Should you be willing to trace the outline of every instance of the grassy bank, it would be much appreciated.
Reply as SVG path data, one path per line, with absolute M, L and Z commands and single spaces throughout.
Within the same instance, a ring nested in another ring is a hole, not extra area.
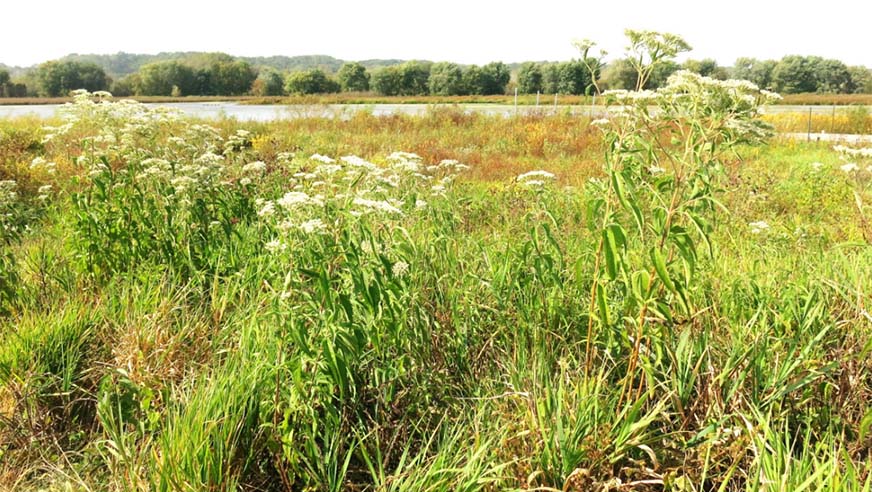
M 632 207 L 620 208 L 630 192 L 642 197 L 643 185 L 605 180 L 609 148 L 598 126 L 567 116 L 492 117 L 439 108 L 422 117 L 357 114 L 348 120 L 311 118 L 267 123 L 197 122 L 126 107 L 98 108 L 85 104 L 73 121 L 0 120 L 0 223 L 4 226 L 0 259 L 0 488 L 12 490 L 468 490 L 868 491 L 872 485 L 872 334 L 871 159 L 859 153 L 846 171 L 847 157 L 822 144 L 775 140 L 763 145 L 740 145 L 715 164 L 709 183 L 722 211 L 698 224 L 707 241 L 677 219 L 670 230 L 696 241 L 691 272 L 682 252 L 660 258 L 647 247 L 661 217 L 655 202 L 638 211 L 650 224 L 640 233 L 595 228 L 605 206 L 597 194 L 616 183 L 627 193 L 614 202 L 617 220 L 635 221 Z M 659 189 L 668 189 L 672 173 L 665 162 L 640 171 Z M 636 290 L 651 293 L 650 309 L 628 315 Z M 657 257 L 650 276 L 624 268 Z M 671 285 L 693 278 L 682 295 L 667 289 Z

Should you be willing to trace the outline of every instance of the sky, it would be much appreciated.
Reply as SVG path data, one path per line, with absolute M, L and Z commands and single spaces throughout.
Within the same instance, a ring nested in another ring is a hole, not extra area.
M 382 58 L 415 59 L 481 64 L 493 61 L 568 60 L 577 54 L 571 43 L 573 39 L 590 38 L 610 53 L 608 59 L 618 58 L 624 49 L 624 28 L 657 30 L 682 35 L 695 49 L 684 58 L 714 58 L 722 65 L 731 65 L 738 56 L 778 59 L 787 54 L 818 55 L 872 68 L 872 39 L 870 35 L 872 0 L 785 1 L 759 0 L 644 0 L 488 2 L 472 0 L 449 0 L 267 1 L 261 0 L 227 1 L 153 0 L 139 3 L 121 0 L 35 1 L 4 0 L 0 14 L 0 64 L 27 66 L 72 53 L 157 53 L 163 51 L 220 51 L 239 56 L 301 55 L 324 54 L 347 60 Z

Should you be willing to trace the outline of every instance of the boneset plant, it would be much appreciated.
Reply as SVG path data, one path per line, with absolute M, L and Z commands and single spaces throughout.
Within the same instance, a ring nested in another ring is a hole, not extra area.
M 595 355 L 593 341 L 598 340 L 609 353 L 630 346 L 624 385 L 625 397 L 630 397 L 638 364 L 657 358 L 650 345 L 658 338 L 666 338 L 665 329 L 689 323 L 706 308 L 694 304 L 694 291 L 699 288 L 697 272 L 700 254 L 713 254 L 715 248 L 710 239 L 711 223 L 719 206 L 716 196 L 723 155 L 740 144 L 759 141 L 767 136 L 768 128 L 756 118 L 759 105 L 776 96 L 744 81 L 719 81 L 688 72 L 679 72 L 671 77 L 665 87 L 654 91 L 608 91 L 604 94 L 612 117 L 592 122 L 602 130 L 605 141 L 605 180 L 591 182 L 593 194 L 588 206 L 594 219 L 594 232 L 600 237 L 590 294 L 590 311 L 586 369 L 589 374 Z M 645 381 L 642 377 L 637 391 L 642 391 Z M 640 80 L 644 80 L 644 70 L 640 70 Z

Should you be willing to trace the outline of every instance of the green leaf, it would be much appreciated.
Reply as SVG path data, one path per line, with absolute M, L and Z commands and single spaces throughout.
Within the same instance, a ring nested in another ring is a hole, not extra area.
M 672 292 L 676 292 L 675 286 L 669 275 L 663 255 L 657 248 L 652 248 L 650 251 L 650 255 L 653 265 L 658 276 L 665 286 Z
M 604 288 L 601 284 L 597 283 L 596 288 L 596 297 L 599 313 L 600 321 L 605 325 L 610 325 L 610 318 L 608 306 Z

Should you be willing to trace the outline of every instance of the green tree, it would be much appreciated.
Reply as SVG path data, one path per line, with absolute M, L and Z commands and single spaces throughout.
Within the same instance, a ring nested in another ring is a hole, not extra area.
M 175 87 L 175 92 L 181 95 L 192 95 L 201 93 L 200 89 L 203 84 L 198 79 L 197 74 L 193 68 L 177 61 L 163 61 L 144 65 L 139 72 L 139 88 L 138 93 L 144 95 L 153 95 L 168 96 L 173 95 Z
M 605 88 L 613 90 L 633 90 L 637 87 L 638 73 L 628 59 L 618 59 L 607 65 L 603 72 L 602 80 Z
M 400 95 L 425 95 L 429 93 L 429 79 L 431 66 L 428 62 L 410 61 L 399 66 L 399 69 L 402 81 L 400 91 Z
M 349 62 L 343 64 L 337 72 L 337 79 L 343 91 L 354 92 L 365 92 L 369 90 L 370 86 L 370 75 L 362 64 L 358 62 Z
M 375 71 L 372 76 L 371 84 L 374 91 L 381 95 L 388 96 L 395 96 L 400 94 L 402 89 L 403 79 L 399 66 L 388 66 Z
M 141 83 L 139 74 L 135 73 L 113 81 L 110 91 L 114 96 L 121 97 L 128 97 L 139 93 Z
M 832 59 L 825 59 L 811 56 L 809 60 L 815 73 L 817 92 L 830 93 L 850 93 L 854 91 L 853 83 L 851 74 L 846 64 L 838 60 Z
M 466 91 L 463 81 L 463 72 L 460 66 L 454 63 L 446 62 L 442 62 L 432 65 L 429 80 L 429 94 L 446 96 L 451 95 L 464 95 Z
M 754 58 L 742 57 L 736 60 L 732 69 L 730 76 L 733 78 L 747 80 L 762 88 L 772 88 L 772 73 L 778 62 L 774 60 L 758 60 Z
M 323 70 L 316 68 L 300 72 L 291 73 L 287 78 L 285 84 L 286 91 L 291 94 L 307 94 L 330 93 L 335 93 L 341 90 L 339 83 L 329 77 Z
M 97 64 L 72 61 L 50 61 L 40 65 L 36 71 L 36 78 L 41 95 L 52 97 L 68 95 L 72 90 L 85 89 L 92 92 L 94 91 L 107 90 L 111 81 L 104 71 Z
M 253 83 L 257 76 L 257 73 L 249 63 L 244 61 L 223 60 L 212 63 L 207 69 L 209 85 L 202 88 L 202 94 L 227 95 L 241 95 L 249 92 Z
M 788 55 L 781 59 L 772 71 L 772 84 L 776 91 L 789 94 L 794 93 L 803 93 L 816 92 L 818 88 L 818 78 L 816 62 L 806 57 L 795 55 Z
M 865 93 L 867 94 L 872 93 L 872 70 L 864 66 L 852 66 L 848 68 L 848 70 L 851 77 L 851 84 L 854 93 Z
M 718 79 L 722 79 L 723 72 L 714 59 L 706 58 L 707 59 L 697 60 L 691 59 L 687 60 L 682 64 L 681 69 L 688 70 L 700 74 L 700 75 Z
M 542 82 L 542 93 L 554 94 L 559 92 L 560 84 L 560 65 L 556 63 L 550 63 L 542 65 L 542 73 L 543 77 Z
M 511 77 L 510 69 L 502 62 L 492 62 L 482 67 L 485 78 L 484 90 L 483 94 L 488 95 L 495 95 L 504 94 L 506 86 L 509 82 Z
M 481 67 L 474 65 L 467 67 L 463 74 L 464 84 L 469 94 L 486 95 L 504 94 L 506 86 L 510 79 L 510 71 L 504 63 L 500 62 L 493 62 Z
M 280 96 L 284 94 L 284 80 L 282 76 L 277 70 L 267 67 L 260 69 L 260 72 L 252 85 L 252 93 L 257 96 Z
M 0 69 L 0 97 L 9 97 L 9 91 L 8 87 L 10 84 L 10 76 L 8 71 Z
M 593 79 L 586 64 L 579 60 L 571 61 L 558 64 L 558 83 L 557 92 L 563 94 L 568 94 L 579 95 L 586 94 L 589 87 L 593 85 Z
M 520 93 L 529 94 L 540 92 L 543 90 L 543 72 L 540 64 L 532 62 L 526 62 L 521 65 L 518 71 L 517 77 L 518 79 L 518 89 Z
M 653 90 L 662 87 L 666 85 L 669 77 L 677 71 L 681 70 L 681 66 L 677 63 L 671 60 L 664 60 L 655 67 L 650 76 L 644 88 Z

